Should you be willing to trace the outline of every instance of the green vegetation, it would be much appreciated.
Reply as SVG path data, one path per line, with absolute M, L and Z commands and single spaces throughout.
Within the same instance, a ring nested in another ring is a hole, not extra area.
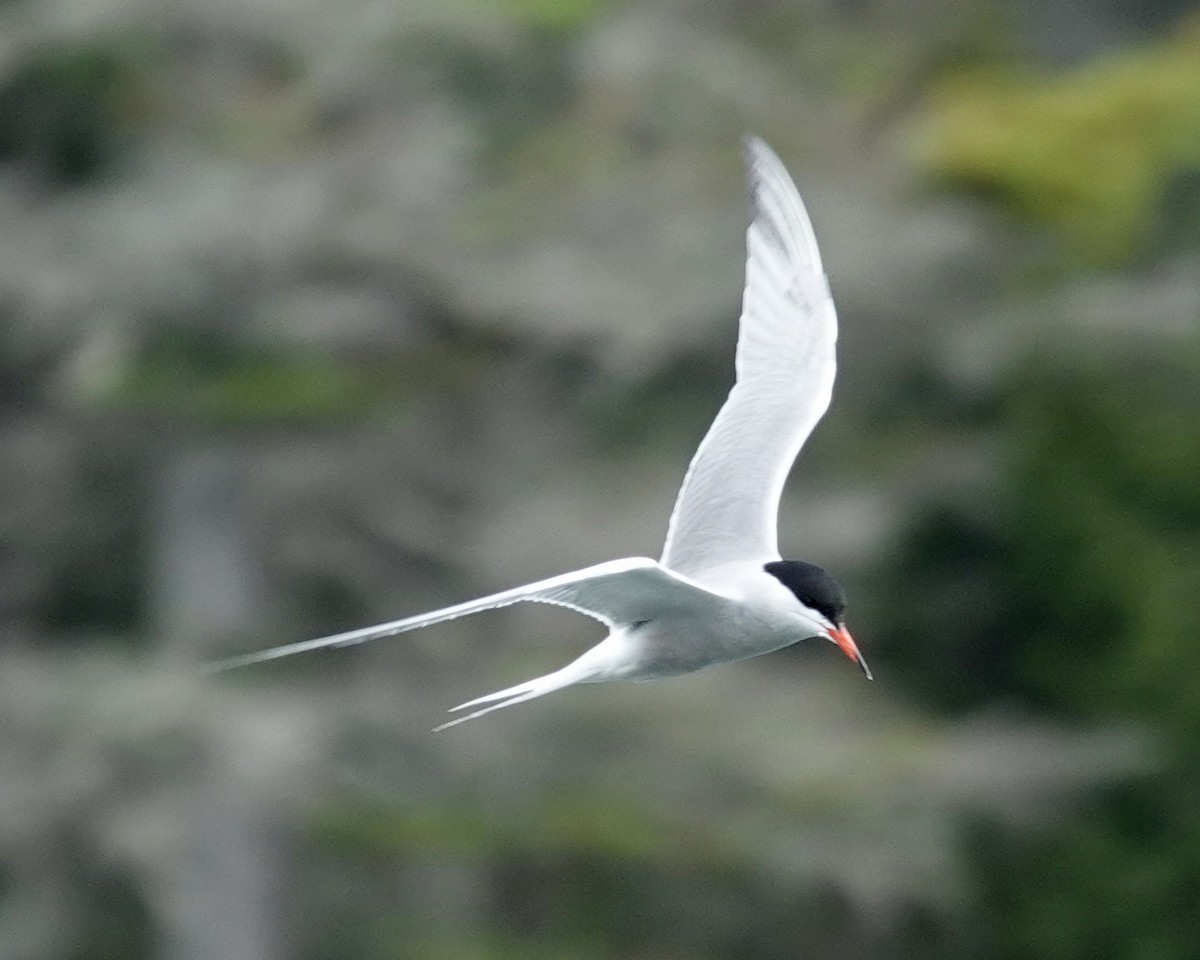
M 804 941 L 836 955 L 832 945 L 851 941 L 860 917 L 846 897 L 830 886 L 783 884 L 756 859 L 729 853 L 721 822 L 679 823 L 649 814 L 634 791 L 630 798 L 605 792 L 575 793 L 481 810 L 472 804 L 424 806 L 348 805 L 326 811 L 315 824 L 316 869 L 358 877 L 380 871 L 393 881 L 367 913 L 373 920 L 365 924 L 355 916 L 326 928 L 323 944 L 314 955 L 333 960 L 382 960 L 394 957 L 564 957 L 579 960 L 674 960 L 685 957 L 739 960 L 790 955 L 802 927 Z M 408 881 L 404 870 L 460 861 L 477 866 L 488 878 L 485 897 L 471 905 L 472 924 L 441 924 L 395 894 Z M 924 927 L 891 931 L 874 955 L 948 957 L 939 935 Z M 339 903 L 335 895 L 321 910 L 324 917 Z
M 106 173 L 119 156 L 129 136 L 150 111 L 150 85 L 144 60 L 131 44 L 94 42 L 50 47 L 9 73 L 0 87 L 0 162 L 17 159 L 36 167 L 43 175 L 65 186 L 83 184 Z
M 212 145 L 231 154 L 262 160 L 268 160 L 301 155 L 321 133 L 320 102 L 304 87 L 307 65 L 299 55 L 280 44 L 262 44 L 254 50 L 247 72 L 236 95 L 223 98 L 208 115 L 200 129 L 202 136 Z
M 514 29 L 510 44 L 487 43 L 475 36 L 461 36 L 433 30 L 407 34 L 396 44 L 393 58 L 401 75 L 413 84 L 432 85 L 445 90 L 474 117 L 484 136 L 480 159 L 483 168 L 492 172 L 502 167 L 511 149 L 542 128 L 564 116 L 577 95 L 577 83 L 570 67 L 570 35 L 562 29 L 545 27 L 534 24 Z
M 646 861 L 682 869 L 720 857 L 713 844 L 698 843 L 699 836 L 681 825 L 664 822 L 636 804 L 608 796 L 564 795 L 544 800 L 540 805 L 515 808 L 507 819 L 474 805 L 401 808 L 349 806 L 326 811 L 314 824 L 319 842 L 353 856 L 391 858 L 399 854 L 468 857 L 569 856 L 603 858 L 618 861 Z
M 615 6 L 614 0 L 469 0 L 473 5 L 496 10 L 525 27 L 540 30 L 568 33 L 576 31 Z
M 1125 355 L 1118 366 L 1111 357 L 1074 372 L 1039 363 L 1013 390 L 1011 441 L 1013 450 L 1012 527 L 1021 533 L 1014 544 L 1012 588 L 1028 607 L 1023 613 L 1030 676 L 1080 714 L 1092 717 L 1139 715 L 1191 750 L 1200 744 L 1200 680 L 1192 675 L 1200 647 L 1200 425 L 1196 415 L 1200 386 L 1200 351 L 1192 344 L 1174 356 L 1151 360 Z
M 1200 168 L 1200 21 L 1192 20 L 1171 37 L 1152 46 L 1104 58 L 1062 75 L 1046 75 L 1008 67 L 973 68 L 948 73 L 930 92 L 926 110 L 917 127 L 914 148 L 920 163 L 936 177 L 980 190 L 1001 200 L 1018 214 L 1057 227 L 1077 256 L 1094 263 L 1127 260 L 1154 242 L 1155 221 L 1172 195 L 1176 179 L 1190 180 Z
M 1099 794 L 1061 828 L 1020 839 L 993 829 L 978 839 L 973 860 L 981 867 L 981 907 L 995 957 L 1138 960 L 1186 960 L 1200 938 L 1200 824 L 1200 784 L 1195 775 L 1200 754 L 1200 567 L 1200 343 L 1192 341 L 1166 357 L 1104 354 L 1079 362 L 1060 353 L 1034 361 L 1013 380 L 999 409 L 998 427 L 1006 437 L 996 509 L 947 507 L 930 513 L 915 527 L 893 569 L 905 571 L 895 594 L 897 630 L 905 624 L 905 638 L 887 646 L 902 652 L 915 687 L 939 705 L 956 710 L 1013 700 L 1090 722 L 1139 723 L 1159 741 L 1161 767 L 1155 774 Z
M 255 350 L 217 336 L 176 334 L 159 338 L 147 347 L 123 379 L 102 400 L 111 406 L 224 426 L 281 423 L 330 422 L 369 411 L 391 400 L 441 386 L 471 374 L 477 355 L 439 344 L 381 359 L 356 362 L 316 353 Z
M 989 871 L 1000 954 L 1007 957 L 1110 958 L 1125 960 L 1187 960 L 1200 942 L 1200 839 L 1200 784 L 1195 775 L 1200 754 L 1200 447 L 1200 345 L 1193 343 L 1173 357 L 1153 361 L 1128 357 L 1069 373 L 1042 363 L 1017 387 L 1012 422 L 1014 447 L 1011 586 L 1023 606 L 1022 669 L 1029 682 L 1053 702 L 1086 718 L 1143 722 L 1164 748 L 1161 772 L 1098 796 L 1083 815 L 1044 841 L 998 857 Z
M 547 943 L 546 938 L 538 934 L 522 937 L 478 934 L 465 937 L 427 938 L 414 937 L 405 931 L 395 936 L 396 950 L 394 955 L 417 960 L 528 960 L 532 957 L 552 957 L 556 960 L 601 960 L 610 954 L 597 947 L 565 942 Z M 647 955 L 643 960 L 656 960 Z

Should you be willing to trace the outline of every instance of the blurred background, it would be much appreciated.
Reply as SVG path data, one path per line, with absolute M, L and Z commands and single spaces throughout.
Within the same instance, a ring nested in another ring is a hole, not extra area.
M 85 960 L 670 960 L 869 957 L 1189 960 L 1200 955 L 1200 7 L 1183 0 L 648 0 L 2 0 L 0 36 L 0 958 Z M 377 643 L 206 678 L 204 660 L 401 616 L 622 555 L 657 555 L 686 464 L 731 384 L 746 227 L 740 136 L 761 133 L 791 169 L 814 218 L 841 318 L 840 377 L 832 409 L 802 455 L 781 510 L 783 555 L 819 561 L 848 586 L 851 626 L 878 679 L 870 685 L 826 643 L 664 683 L 572 690 L 433 736 L 447 706 L 557 668 L 600 637 L 597 625 L 548 609 L 510 609 Z

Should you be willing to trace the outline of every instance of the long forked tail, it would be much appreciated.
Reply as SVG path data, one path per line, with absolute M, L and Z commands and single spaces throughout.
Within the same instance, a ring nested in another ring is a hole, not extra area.
M 550 674 L 471 700 L 450 709 L 451 713 L 469 709 L 482 704 L 491 704 L 486 707 L 456 718 L 434 728 L 433 732 L 439 732 L 494 711 L 536 698 L 580 682 L 584 679 L 586 673 L 578 668 L 575 662 Z

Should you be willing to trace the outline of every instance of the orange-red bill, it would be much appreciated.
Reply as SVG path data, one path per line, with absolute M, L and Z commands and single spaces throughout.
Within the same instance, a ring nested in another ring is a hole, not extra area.
M 842 623 L 827 630 L 828 635 L 839 647 L 846 656 L 860 666 L 869 680 L 873 679 L 870 669 L 849 632 Z

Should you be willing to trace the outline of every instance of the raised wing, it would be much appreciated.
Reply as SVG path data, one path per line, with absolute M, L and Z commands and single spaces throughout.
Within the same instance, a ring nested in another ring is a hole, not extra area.
M 695 576 L 730 561 L 766 562 L 778 558 L 776 526 L 778 505 L 786 477 L 799 450 L 829 405 L 835 374 L 836 316 L 812 227 L 798 193 L 780 160 L 762 140 L 748 137 L 745 148 L 752 217 L 747 233 L 747 272 L 736 357 L 736 383 L 689 466 L 673 511 L 661 563 L 675 571 Z
M 710 604 L 714 607 L 725 599 L 648 558 L 627 558 L 611 561 L 424 614 L 321 638 L 299 642 L 231 658 L 213 665 L 214 670 L 226 670 L 328 647 L 348 646 L 386 637 L 484 611 L 529 601 L 566 607 L 598 620 L 612 628 Z

